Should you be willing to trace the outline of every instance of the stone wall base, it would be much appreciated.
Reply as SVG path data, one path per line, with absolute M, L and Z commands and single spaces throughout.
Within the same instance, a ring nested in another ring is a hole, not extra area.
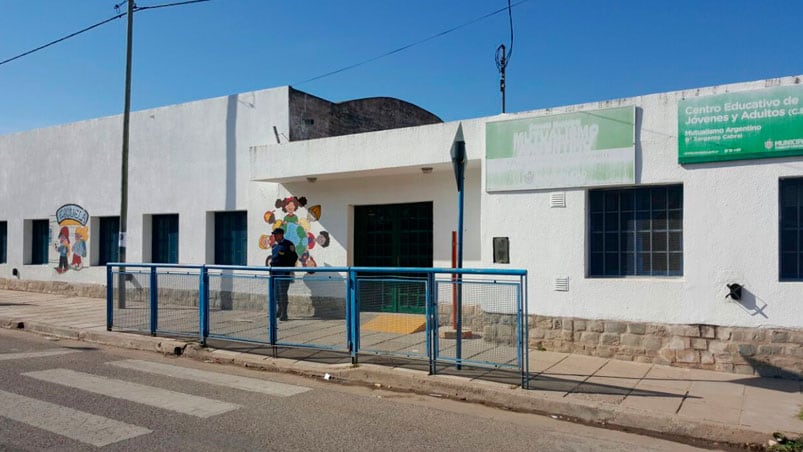
M 679 325 L 639 322 L 631 322 L 540 316 L 530 316 L 529 327 L 529 348 L 587 355 L 631 361 L 744 374 L 798 379 L 803 373 L 803 329 L 729 327 L 703 324 Z
M 106 286 L 98 284 L 79 283 L 75 283 L 60 281 L 48 281 L 26 280 L 0 278 L 0 290 L 13 290 L 62 295 L 76 297 L 101 298 L 106 299 Z
M 729 327 L 703 324 L 683 325 L 640 322 L 630 322 L 542 316 L 529 316 L 529 345 L 534 349 L 573 353 L 630 361 L 756 375 L 799 379 L 803 374 L 803 329 Z M 23 280 L 0 278 L 0 289 L 104 299 L 106 295 L 106 285 L 48 281 Z M 481 332 L 483 340 L 515 345 L 515 316 L 484 313 L 479 308 L 464 307 L 465 326 Z M 329 318 L 343 318 L 345 314 L 344 300 L 325 297 L 296 296 L 290 295 L 290 314 Z M 225 309 L 252 309 L 264 304 L 264 295 L 234 294 L 210 291 L 210 301 L 213 307 Z M 160 290 L 160 296 L 175 303 L 191 305 L 197 304 L 197 291 Z M 149 295 L 142 293 L 139 298 L 129 290 L 129 296 L 145 303 Z M 440 312 L 441 322 L 448 322 L 448 312 Z
M 43 281 L 8 279 L 0 278 L 0 290 L 13 290 L 61 295 L 71 297 L 106 298 L 106 285 L 71 283 L 59 281 Z M 339 298 L 303 295 L 295 295 L 291 293 L 289 297 L 289 311 L 291 315 L 303 317 L 345 319 L 345 301 Z M 209 290 L 210 309 L 233 310 L 254 310 L 267 309 L 267 294 L 242 293 L 230 291 Z M 159 300 L 167 306 L 198 306 L 198 291 L 194 289 L 159 288 Z M 150 291 L 147 287 L 133 287 L 126 291 L 126 303 L 145 304 L 149 303 Z

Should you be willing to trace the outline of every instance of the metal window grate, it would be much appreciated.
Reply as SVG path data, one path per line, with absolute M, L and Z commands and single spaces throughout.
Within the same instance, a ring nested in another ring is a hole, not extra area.
M 589 192 L 590 215 L 589 242 L 589 276 L 623 276 L 636 275 L 659 276 L 680 276 L 683 272 L 683 185 L 672 185 L 640 188 L 595 190 Z
M 780 280 L 803 280 L 803 178 L 795 178 L 793 179 L 782 179 L 779 183 L 779 238 Z

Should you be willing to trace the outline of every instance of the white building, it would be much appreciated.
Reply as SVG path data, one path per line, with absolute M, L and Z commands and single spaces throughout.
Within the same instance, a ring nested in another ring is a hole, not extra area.
M 747 373 L 801 373 L 803 365 L 803 177 L 803 87 L 798 76 L 674 92 L 446 123 L 408 104 L 390 99 L 333 104 L 286 87 L 135 112 L 131 124 L 127 258 L 129 262 L 231 263 L 264 264 L 270 230 L 291 214 L 308 265 L 451 266 L 451 234 L 457 223 L 457 191 L 449 152 L 460 127 L 468 155 L 465 191 L 464 266 L 528 269 L 532 346 L 618 358 Z M 105 283 L 104 260 L 113 257 L 115 218 L 119 215 L 121 117 L 111 117 L 3 136 L 0 144 L 0 287 L 52 290 L 79 286 L 89 291 Z M 59 272 L 58 232 L 66 224 L 70 242 L 68 271 Z M 71 266 L 76 230 L 90 239 L 81 266 Z M 88 223 L 55 217 L 59 207 L 74 204 L 87 215 Z M 379 218 L 387 228 L 377 234 Z M 369 121 L 385 114 L 386 121 Z

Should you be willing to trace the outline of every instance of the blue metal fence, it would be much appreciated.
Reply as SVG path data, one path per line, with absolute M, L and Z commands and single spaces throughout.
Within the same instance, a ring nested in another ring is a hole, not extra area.
M 201 265 L 133 264 L 112 263 L 107 265 L 107 329 L 196 338 L 203 344 L 210 338 L 256 343 L 274 346 L 297 347 L 342 351 L 350 354 L 353 363 L 357 363 L 361 354 L 399 356 L 428 360 L 430 373 L 437 373 L 438 365 L 487 367 L 520 370 L 522 387 L 528 388 L 528 353 L 527 272 L 523 270 L 421 268 L 332 267 L 272 269 L 290 274 L 272 274 L 266 267 Z M 289 282 L 289 322 L 277 319 L 277 294 Z

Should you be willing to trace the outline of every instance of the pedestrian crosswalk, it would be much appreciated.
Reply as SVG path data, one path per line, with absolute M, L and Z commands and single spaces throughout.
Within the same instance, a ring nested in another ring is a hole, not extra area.
M 26 359 L 42 357 L 46 357 L 57 356 L 71 353 L 75 353 L 80 350 L 66 349 L 57 349 L 55 350 L 51 350 L 39 352 L 30 352 L 12 353 L 8 353 L 0 354 L 0 361 Z
M 197 417 L 206 418 L 239 408 L 237 404 L 228 403 L 140 384 L 64 369 L 54 369 L 42 371 L 23 373 L 22 375 L 48 382 L 63 385 L 76 389 L 151 406 Z
M 27 397 L 4 391 L 0 391 L 0 416 L 4 417 L 97 447 L 103 446 L 149 433 L 150 429 L 133 425 L 51 403 Z
M 0 416 L 90 445 L 100 447 L 151 433 L 152 429 L 127 423 L 119 419 L 113 419 L 8 391 L 0 384 Z M 20 373 L 24 377 L 50 384 L 54 384 L 107 397 L 136 403 L 159 409 L 203 419 L 226 414 L 242 407 L 238 404 L 165 389 L 154 386 L 63 368 L 53 368 Z M 187 381 L 197 382 L 276 397 L 290 397 L 310 390 L 312 388 L 264 380 L 141 360 L 108 361 L 109 369 L 119 368 Z M 0 361 L 15 359 L 55 356 L 77 350 L 57 349 L 38 352 L 0 354 Z
M 175 366 L 139 360 L 125 360 L 107 363 L 111 365 L 127 369 L 194 381 L 252 392 L 284 397 L 299 394 L 310 390 L 311 388 L 245 377 L 241 377 L 213 372 Z

